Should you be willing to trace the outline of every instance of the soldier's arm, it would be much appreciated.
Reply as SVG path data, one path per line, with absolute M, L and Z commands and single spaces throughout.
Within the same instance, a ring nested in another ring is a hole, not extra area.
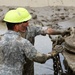
M 57 29 L 53 29 L 50 27 L 46 26 L 42 27 L 40 26 L 36 26 L 36 34 L 40 34 L 44 35 L 48 34 L 49 35 L 64 35 L 70 32 L 69 30 L 65 29 L 66 30 L 60 29 L 62 30 Z
M 37 52 L 35 58 L 32 60 L 39 63 L 45 63 L 48 59 L 52 58 L 52 54 L 42 54 L 39 52 Z
M 57 35 L 62 34 L 62 31 L 53 29 L 49 27 L 45 28 L 47 29 L 43 29 L 44 33 L 46 34 L 53 35 Z
M 66 29 L 59 29 L 61 30 L 57 29 L 53 29 L 49 27 L 42 27 L 41 32 L 42 34 L 55 35 L 65 35 L 70 33 L 70 31 Z
M 24 52 L 27 58 L 31 60 L 32 61 L 40 63 L 45 63 L 48 59 L 52 58 L 52 54 L 45 54 L 38 52 L 35 48 L 30 42 L 26 40 L 25 44 L 24 45 Z

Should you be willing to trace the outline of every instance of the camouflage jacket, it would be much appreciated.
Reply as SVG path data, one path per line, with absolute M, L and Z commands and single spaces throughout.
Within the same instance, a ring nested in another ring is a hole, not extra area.
M 44 54 L 41 54 L 38 52 L 37 51 L 34 47 L 35 46 L 31 46 L 33 45 L 27 40 L 21 37 L 22 36 L 18 33 L 13 31 L 7 31 L 6 33 L 0 36 L 0 75 L 22 75 L 23 67 L 23 65 L 26 63 L 25 59 L 25 55 L 29 60 L 39 62 L 43 61 L 44 62 L 48 59 L 46 59 Z M 40 57 L 43 57 L 43 60 L 41 60 L 42 58 Z
M 8 32 L 0 37 L 0 65 L 1 63 L 0 68 L 0 75 L 22 75 L 23 64 L 24 65 L 26 63 L 24 59 L 25 59 L 24 56 L 25 54 L 30 60 L 34 60 L 33 59 L 35 56 L 37 52 L 35 48 L 30 44 L 30 42 L 25 39 L 24 39 L 20 36 L 21 35 L 13 31 L 8 31 Z

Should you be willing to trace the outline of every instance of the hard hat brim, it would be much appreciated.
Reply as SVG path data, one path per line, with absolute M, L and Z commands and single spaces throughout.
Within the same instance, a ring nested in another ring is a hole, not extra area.
M 30 14 L 28 17 L 20 21 L 15 21 L 17 20 L 13 21 L 14 20 L 10 21 L 5 19 L 2 19 L 6 22 L 15 23 L 19 23 L 30 20 L 32 17 Z
M 22 21 L 22 22 L 30 20 L 32 17 L 30 14 L 29 16 Z

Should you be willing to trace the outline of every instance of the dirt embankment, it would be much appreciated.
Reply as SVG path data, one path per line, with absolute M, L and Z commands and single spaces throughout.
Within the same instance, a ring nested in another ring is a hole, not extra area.
M 34 25 L 40 25 L 44 26 L 45 25 L 49 26 L 53 28 L 59 28 L 58 23 L 59 22 L 60 22 L 71 19 L 71 18 L 75 17 L 75 7 L 64 7 L 60 6 L 59 8 L 59 6 L 55 7 L 50 7 L 52 6 L 48 7 L 50 6 L 46 7 L 36 7 L 38 8 L 34 7 L 35 8 L 29 7 L 24 7 L 27 8 L 31 15 L 32 15 L 32 19 L 30 21 L 31 24 Z M 4 14 L 8 11 L 12 9 L 16 8 L 18 7 L 7 7 L 3 6 L 5 7 L 1 6 L 0 9 L 0 21 L 3 21 Z M 1 25 L 0 23 L 0 27 L 1 29 Z

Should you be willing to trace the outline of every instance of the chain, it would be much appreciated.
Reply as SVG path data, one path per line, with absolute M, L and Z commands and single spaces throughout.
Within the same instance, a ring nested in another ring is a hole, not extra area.
M 58 75 L 58 71 L 57 64 L 56 56 L 54 56 L 53 59 L 53 65 L 54 71 L 54 75 Z
M 54 75 L 59 75 L 57 74 L 62 75 L 63 72 L 60 60 L 60 57 L 58 53 L 57 55 L 53 57 L 53 65 L 54 71 Z
M 54 75 L 62 75 L 63 73 L 63 71 L 60 60 L 60 55 L 58 54 L 54 56 L 53 59 L 53 65 L 54 71 Z M 63 41 L 63 40 L 60 35 L 57 39 L 56 37 L 56 39 L 53 43 L 53 48 L 57 45 L 61 45 Z M 52 39 L 52 37 L 50 35 L 49 37 Z M 60 41 L 61 41 L 61 42 L 60 43 Z

